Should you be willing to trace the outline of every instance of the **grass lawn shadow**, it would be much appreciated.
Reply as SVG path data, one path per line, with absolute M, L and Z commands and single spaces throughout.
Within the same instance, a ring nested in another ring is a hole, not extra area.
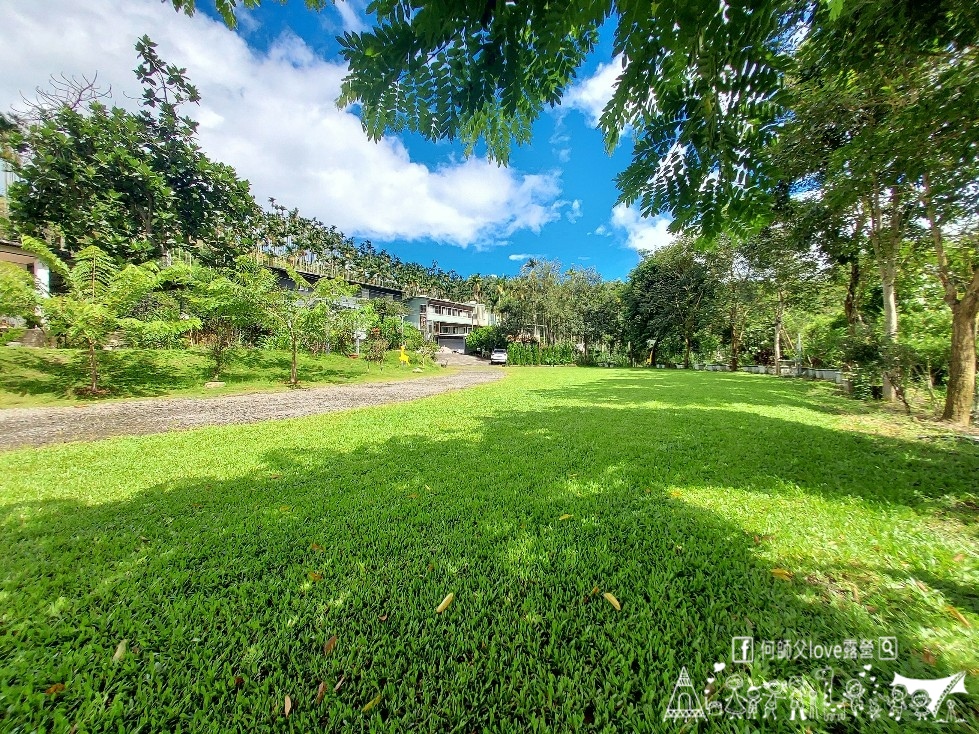
M 938 629 L 945 602 L 973 615 L 975 588 L 955 570 L 954 553 L 975 550 L 975 525 L 934 515 L 943 493 L 964 497 L 979 469 L 979 454 L 882 437 L 873 440 L 794 419 L 748 412 L 715 395 L 694 406 L 682 392 L 702 385 L 657 379 L 648 385 L 613 382 L 549 388 L 518 376 L 467 393 L 345 415 L 116 441 L 0 457 L 31 464 L 35 494 L 0 491 L 2 538 L 11 551 L 0 560 L 8 602 L 0 651 L 9 668 L 7 715 L 27 728 L 81 724 L 85 729 L 248 729 L 420 731 L 663 731 L 663 714 L 682 666 L 700 688 L 716 677 L 707 699 L 728 703 L 725 683 L 737 671 L 757 682 L 793 679 L 824 687 L 824 661 L 757 659 L 748 667 L 731 663 L 732 638 L 828 643 L 895 636 L 901 654 L 897 662 L 872 662 L 885 693 L 893 673 L 927 679 L 977 665 L 973 635 L 939 649 L 925 630 Z M 905 721 L 870 724 L 835 722 L 827 730 L 934 730 L 934 724 Z M 861 666 L 836 660 L 833 698 Z M 778 720 L 765 722 L 765 731 L 797 731 L 785 701 Z M 709 723 L 710 731 L 742 731 L 746 722 L 720 716 Z M 912 578 L 928 583 L 936 598 L 914 602 Z M 72 496 L 49 490 L 56 476 L 80 487 Z M 118 664 L 111 656 L 122 638 L 131 652 Z M 456 599 L 441 616 L 433 610 L 449 591 Z M 857 456 L 881 469 L 876 477 L 856 465 Z M 67 686 L 56 698 L 42 692 L 58 681 Z M 920 516 L 942 524 L 936 533 L 920 526 Z M 287 694 L 294 708 L 286 723 L 282 704 Z M 615 611 L 603 594 L 613 593 L 623 607 Z M 778 579 L 771 569 L 789 569 L 791 580 Z M 599 378 L 569 372 L 568 382 Z M 921 653 L 929 645 L 937 655 L 930 664 Z M 961 700 L 976 716 L 976 696 Z M 62 457 L 48 469 L 46 455 Z

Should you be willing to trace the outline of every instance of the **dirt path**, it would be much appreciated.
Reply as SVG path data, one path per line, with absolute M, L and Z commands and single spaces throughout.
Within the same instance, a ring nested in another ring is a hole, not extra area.
M 264 393 L 257 393 L 208 398 L 160 398 L 124 401 L 65 408 L 14 408 L 0 411 L 0 450 L 26 446 L 35 446 L 124 435 L 151 434 L 202 426 L 245 423 L 305 416 L 353 408 L 412 400 L 498 380 L 504 375 L 501 369 L 464 369 L 449 375 L 392 382 L 378 382 Z

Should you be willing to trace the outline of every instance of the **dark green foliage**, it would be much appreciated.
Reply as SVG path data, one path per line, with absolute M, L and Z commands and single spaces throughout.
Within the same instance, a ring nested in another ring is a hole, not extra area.
M 547 366 L 568 365 L 575 364 L 579 356 L 573 345 L 566 343 L 562 343 L 551 346 L 542 346 L 536 343 L 527 343 L 515 342 L 510 344 L 507 350 L 508 355 L 507 364 L 514 366 L 526 365 Z
M 137 114 L 93 100 L 87 107 L 58 106 L 37 111 L 36 119 L 26 119 L 1 135 L 16 155 L 9 156 L 17 179 L 9 188 L 11 219 L 22 232 L 42 237 L 54 227 L 59 255 L 69 258 L 89 244 L 95 244 L 115 259 L 140 263 L 178 247 L 191 252 L 201 263 L 226 265 L 251 246 L 248 234 L 257 209 L 246 181 L 239 180 L 232 167 L 207 159 L 196 140 L 196 122 L 180 115 L 180 106 L 200 100 L 196 89 L 188 82 L 185 71 L 159 59 L 152 41 L 145 36 L 136 43 L 141 62 L 136 72 L 143 86 L 143 109 Z
M 713 233 L 731 221 L 750 222 L 756 202 L 765 198 L 766 171 L 755 155 L 770 139 L 781 108 L 780 77 L 788 63 L 788 37 L 802 18 L 793 2 L 774 0 L 719 5 L 711 0 L 679 0 L 657 3 L 600 1 L 555 5 L 544 0 L 515 3 L 454 3 L 435 0 L 414 4 L 410 10 L 400 1 L 375 3 L 377 24 L 371 32 L 343 36 L 342 49 L 351 69 L 339 101 L 361 103 L 365 130 L 376 139 L 387 130 L 411 130 L 432 139 L 459 137 L 470 149 L 480 140 L 493 157 L 506 162 L 512 142 L 528 142 L 531 125 L 545 107 L 557 105 L 587 54 L 595 47 L 598 29 L 611 17 L 616 25 L 614 56 L 627 59 L 601 124 L 609 150 L 616 148 L 624 129 L 633 128 L 633 162 L 618 179 L 624 203 L 638 201 L 644 213 L 672 212 L 680 226 L 696 224 Z
M 6 262 L 0 262 L 0 317 L 7 316 L 26 318 L 32 318 L 38 305 L 39 301 L 35 288 L 34 280 L 29 272 L 21 266 Z
M 718 280 L 708 269 L 706 262 L 689 244 L 681 242 L 659 251 L 644 259 L 632 272 L 623 297 L 624 317 L 633 347 L 633 355 L 655 362 L 657 349 L 668 339 L 673 338 L 679 341 L 685 364 L 689 367 L 694 340 L 698 331 L 710 325 L 716 317 Z
M 213 378 L 219 378 L 233 349 L 245 341 L 245 335 L 249 330 L 264 329 L 271 321 L 270 307 L 279 292 L 278 281 L 272 272 L 259 266 L 252 258 L 241 257 L 234 268 L 216 270 L 208 268 L 195 268 L 190 286 L 189 301 L 191 310 L 200 320 L 205 342 L 214 360 Z
M 366 343 L 366 350 L 363 354 L 363 359 L 367 362 L 368 366 L 373 363 L 383 370 L 383 362 L 387 351 L 389 347 L 389 342 L 383 337 L 380 328 L 373 328 Z
M 507 346 L 506 334 L 499 326 L 487 326 L 485 327 L 476 327 L 466 338 L 466 351 L 469 353 L 486 353 L 498 348 L 503 348 Z
M 418 350 L 424 339 L 419 329 L 411 324 L 406 322 L 399 316 L 389 316 L 381 319 L 379 326 L 381 337 L 393 348 L 399 348 L 403 343 L 408 351 Z

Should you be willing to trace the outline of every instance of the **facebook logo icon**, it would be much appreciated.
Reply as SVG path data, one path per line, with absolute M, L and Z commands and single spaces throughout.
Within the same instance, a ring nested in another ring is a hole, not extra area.
M 751 663 L 753 660 L 753 637 L 734 637 L 732 640 L 732 661 L 735 663 Z

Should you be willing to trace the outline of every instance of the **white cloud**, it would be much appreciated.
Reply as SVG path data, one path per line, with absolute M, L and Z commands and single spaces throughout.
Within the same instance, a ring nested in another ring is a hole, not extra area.
M 335 0 L 335 7 L 341 17 L 344 31 L 354 33 L 364 32 L 368 27 L 362 17 L 363 3 L 349 0 Z
M 563 121 L 563 115 L 557 115 L 555 118 L 555 128 L 548 142 L 552 145 L 552 151 L 561 163 L 566 163 L 570 161 L 571 155 L 571 150 L 569 146 L 571 139 L 565 128 Z
M 616 85 L 616 81 L 622 70 L 622 61 L 621 56 L 617 56 L 611 62 L 599 65 L 593 75 L 573 85 L 566 94 L 562 104 L 582 112 L 588 119 L 591 125 L 597 127 L 604 108 L 613 95 Z
M 602 236 L 612 236 L 612 233 L 606 225 L 602 224 L 597 227 L 591 234 Z
M 671 221 L 665 217 L 643 218 L 637 209 L 620 204 L 613 208 L 611 223 L 613 227 L 625 232 L 627 237 L 626 244 L 628 248 L 641 252 L 651 252 L 670 245 L 673 241 L 675 235 L 667 231 Z
M 570 210 L 565 214 L 569 222 L 574 223 L 582 216 L 582 209 L 580 199 L 576 199 L 572 202 Z
M 133 107 L 139 91 L 132 70 L 136 63 L 134 41 L 145 32 L 158 43 L 161 57 L 184 68 L 203 96 L 201 106 L 186 110 L 200 122 L 201 144 L 211 157 L 233 165 L 251 183 L 257 199 L 263 203 L 269 196 L 337 226 L 348 234 L 381 240 L 429 238 L 462 246 L 482 246 L 521 230 L 537 231 L 562 215 L 555 203 L 560 191 L 558 173 L 525 175 L 478 158 L 431 167 L 412 161 L 402 141 L 389 136 L 374 144 L 365 137 L 357 116 L 334 106 L 345 66 L 320 59 L 298 36 L 284 35 L 264 55 L 249 48 L 241 37 L 200 13 L 191 19 L 156 0 L 45 0 L 15 0 L 5 3 L 0 34 L 0 109 L 9 108 L 25 92 L 45 83 L 50 73 L 99 75 L 99 80 L 112 86 L 117 104 Z M 344 11 L 355 12 L 360 4 L 355 0 Z
M 529 254 L 521 253 L 519 254 L 512 254 L 508 256 L 508 259 L 512 261 L 519 262 L 525 261 L 534 258 L 542 258 L 546 256 L 539 254 Z

